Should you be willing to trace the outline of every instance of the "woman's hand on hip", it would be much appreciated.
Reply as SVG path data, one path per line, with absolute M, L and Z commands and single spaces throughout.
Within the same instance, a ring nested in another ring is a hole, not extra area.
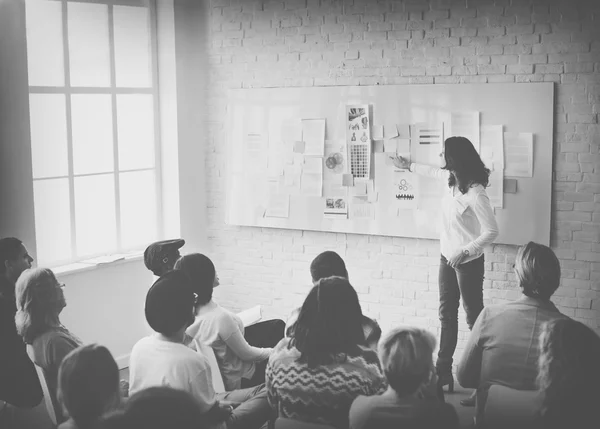
M 465 253 L 461 250 L 457 250 L 448 260 L 447 262 L 450 267 L 455 268 L 461 264 L 464 260 L 466 257 Z
M 409 169 L 411 164 L 409 160 L 407 158 L 397 155 L 395 156 L 390 156 L 390 157 L 393 161 L 394 165 L 396 168 L 405 169 Z

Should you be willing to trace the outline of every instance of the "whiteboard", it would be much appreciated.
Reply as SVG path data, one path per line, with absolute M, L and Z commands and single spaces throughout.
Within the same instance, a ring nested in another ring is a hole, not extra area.
M 285 119 L 326 119 L 325 138 L 329 140 L 344 140 L 346 131 L 345 124 L 346 105 L 369 104 L 371 125 L 431 123 L 446 123 L 451 112 L 480 111 L 480 125 L 502 125 L 504 133 L 533 133 L 533 177 L 517 177 L 517 193 L 504 194 L 503 208 L 496 208 L 495 212 L 500 231 L 496 243 L 519 245 L 530 240 L 549 245 L 550 237 L 554 88 L 552 83 L 521 83 L 517 84 L 484 84 L 277 88 L 229 90 L 228 99 L 226 191 L 227 202 L 226 223 L 232 225 L 337 232 L 388 236 L 439 239 L 441 194 L 447 183 L 433 183 L 434 179 L 419 177 L 419 189 L 440 191 L 421 193 L 421 203 L 414 209 L 390 210 L 390 201 L 387 191 L 393 168 L 385 164 L 385 153 L 371 153 L 371 174 L 378 197 L 372 204 L 374 213 L 372 219 L 333 219 L 324 217 L 325 197 L 307 196 L 297 192 L 290 193 L 288 217 L 268 217 L 266 211 L 273 186 L 283 187 L 284 176 L 276 181 L 268 165 L 282 153 L 287 153 L 284 168 L 289 161 L 289 146 L 275 137 Z M 419 163 L 425 156 L 433 160 L 442 147 L 431 147 L 429 154 L 416 154 L 423 149 L 412 140 L 411 157 Z M 247 134 L 260 134 L 263 138 L 250 142 Z M 245 147 L 250 144 L 254 146 L 251 153 Z

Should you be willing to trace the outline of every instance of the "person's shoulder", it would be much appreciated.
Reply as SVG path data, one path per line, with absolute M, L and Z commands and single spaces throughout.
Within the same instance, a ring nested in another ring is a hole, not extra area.
M 285 361 L 290 360 L 295 360 L 301 355 L 295 347 L 290 347 L 291 338 L 284 338 L 274 347 L 269 359 L 269 363 L 272 365 L 276 365 Z

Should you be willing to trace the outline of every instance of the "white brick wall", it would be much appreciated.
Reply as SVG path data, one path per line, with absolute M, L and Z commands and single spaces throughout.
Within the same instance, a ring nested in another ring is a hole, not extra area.
M 556 82 L 555 131 L 555 173 L 553 199 L 552 247 L 560 258 L 563 270 L 563 282 L 554 299 L 563 313 L 578 319 L 600 332 L 600 60 L 600 1 L 506 0 L 406 0 L 402 1 L 334 0 L 253 1 L 237 0 L 212 0 L 210 12 L 210 132 L 207 162 L 211 251 L 223 285 L 216 293 L 220 301 L 234 310 L 263 303 L 268 317 L 286 317 L 291 309 L 301 304 L 310 286 L 309 263 L 314 256 L 325 249 L 335 250 L 346 260 L 352 283 L 359 292 L 365 313 L 378 319 L 385 330 L 400 323 L 420 325 L 436 332 L 439 328 L 437 271 L 439 256 L 438 241 L 270 229 L 230 227 L 225 225 L 224 173 L 227 157 L 223 150 L 227 88 L 434 83 Z M 512 269 L 516 247 L 496 244 L 486 254 L 485 304 L 514 300 L 519 294 Z M 461 309 L 460 319 L 459 350 L 464 345 L 468 332 Z

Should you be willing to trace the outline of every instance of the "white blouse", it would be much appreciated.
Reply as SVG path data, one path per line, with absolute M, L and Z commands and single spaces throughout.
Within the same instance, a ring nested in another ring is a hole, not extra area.
M 457 187 L 446 187 L 442 203 L 442 221 L 440 238 L 441 254 L 448 259 L 458 251 L 468 250 L 469 256 L 464 259 L 463 263 L 476 259 L 482 255 L 484 248 L 492 243 L 498 237 L 499 229 L 489 199 L 484 187 L 480 185 L 470 187 L 466 194 L 462 194 Z M 448 180 L 449 171 L 438 168 L 420 164 L 412 163 L 409 170 L 421 175 Z

